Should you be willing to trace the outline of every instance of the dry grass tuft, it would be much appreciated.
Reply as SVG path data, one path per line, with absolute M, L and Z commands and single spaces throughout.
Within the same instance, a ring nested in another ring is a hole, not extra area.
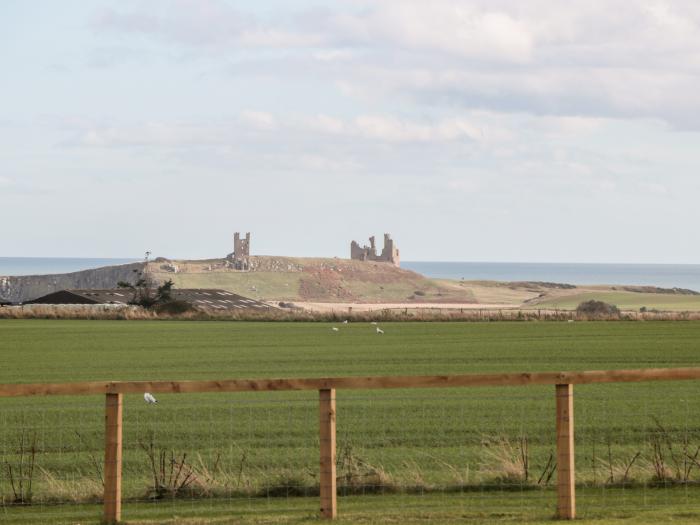
M 398 487 L 390 475 L 386 472 L 382 466 L 376 466 L 371 464 L 358 456 L 352 445 L 346 445 L 337 456 L 337 479 L 339 491 L 344 494 L 390 493 L 398 491 Z
M 79 473 L 75 478 L 71 479 L 58 478 L 56 475 L 39 466 L 39 470 L 43 484 L 42 491 L 42 500 L 47 503 L 63 503 L 67 502 L 74 503 L 97 503 L 102 501 L 104 487 L 101 482 L 90 477 Z
M 499 436 L 492 438 L 483 438 L 482 443 L 484 450 L 484 460 L 480 469 L 483 475 L 499 484 L 527 484 L 529 480 L 529 463 L 527 439 L 522 436 L 514 445 L 507 437 Z

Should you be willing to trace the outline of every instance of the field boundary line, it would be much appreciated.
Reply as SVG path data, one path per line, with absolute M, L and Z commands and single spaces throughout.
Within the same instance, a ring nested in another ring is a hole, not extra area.
M 612 370 L 476 374 L 450 375 L 342 377 L 312 378 L 247 379 L 163 381 L 112 381 L 61 383 L 0 384 L 0 397 L 18 397 L 68 395 L 129 394 L 148 392 L 165 394 L 189 393 L 244 392 L 349 389 L 444 388 L 492 386 L 514 386 L 661 381 L 694 380 L 700 379 L 700 367 L 683 368 L 630 369 Z

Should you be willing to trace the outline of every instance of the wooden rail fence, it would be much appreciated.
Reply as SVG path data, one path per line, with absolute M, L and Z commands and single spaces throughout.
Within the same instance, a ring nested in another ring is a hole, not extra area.
M 575 493 L 573 385 L 580 384 L 626 382 L 692 380 L 700 380 L 700 368 L 647 369 L 565 372 L 408 376 L 351 377 L 297 379 L 268 379 L 197 381 L 147 381 L 17 384 L 0 384 L 0 397 L 12 397 L 62 395 L 105 395 L 104 522 L 112 524 L 121 521 L 122 437 L 123 394 L 151 392 L 156 393 L 199 393 L 308 390 L 319 390 L 320 488 L 320 513 L 323 518 L 332 519 L 337 517 L 336 456 L 336 389 L 446 388 L 463 387 L 500 386 L 554 385 L 556 405 L 557 513 L 558 519 L 573 520 L 576 515 Z

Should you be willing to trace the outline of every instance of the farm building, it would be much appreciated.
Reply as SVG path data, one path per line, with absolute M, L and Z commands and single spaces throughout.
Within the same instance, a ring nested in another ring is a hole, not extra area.
M 27 301 L 23 304 L 62 304 L 109 305 L 127 305 L 132 297 L 131 290 L 121 288 L 119 289 L 74 289 L 57 291 L 30 301 Z M 170 296 L 174 299 L 188 302 L 196 307 L 214 309 L 261 309 L 270 307 L 264 303 L 251 299 L 220 289 L 173 289 Z

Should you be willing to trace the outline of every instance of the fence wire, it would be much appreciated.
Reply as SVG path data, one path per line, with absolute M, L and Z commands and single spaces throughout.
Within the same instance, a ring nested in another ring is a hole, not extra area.
M 337 479 L 340 515 L 427 512 L 437 516 L 453 512 L 465 517 L 502 516 L 542 519 L 553 517 L 556 507 L 555 397 L 553 387 L 509 387 L 436 390 L 337 391 Z M 157 519 L 175 516 L 263 516 L 308 517 L 318 513 L 319 475 L 319 393 L 311 392 L 161 395 L 157 404 L 146 404 L 141 394 L 123 396 L 123 519 Z M 700 509 L 700 421 L 696 416 L 700 403 L 700 390 L 694 381 L 576 386 L 574 390 L 576 470 L 578 515 L 594 517 L 667 508 Z M 104 475 L 104 396 L 0 399 L 0 522 L 20 523 L 100 520 Z

